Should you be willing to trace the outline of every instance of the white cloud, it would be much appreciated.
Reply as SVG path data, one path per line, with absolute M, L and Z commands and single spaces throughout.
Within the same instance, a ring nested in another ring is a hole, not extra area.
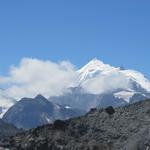
M 50 61 L 45 61 L 36 59 L 28 58 L 23 58 L 18 66 L 13 66 L 10 68 L 10 72 L 8 77 L 0 77 L 0 83 L 3 84 L 9 84 L 9 89 L 8 87 L 5 91 L 8 95 L 17 99 L 19 99 L 23 97 L 32 97 L 38 94 L 42 94 L 45 96 L 55 96 L 63 94 L 63 93 L 73 82 L 76 78 L 76 72 L 73 65 L 69 62 L 67 61 L 63 61 L 59 63 L 54 63 Z
M 9 76 L 5 77 L 0 77 L 0 84 L 3 84 L 5 88 L 7 84 L 8 89 L 7 87 L 5 90 L 5 94 L 18 100 L 23 97 L 33 97 L 37 95 L 37 94 L 41 94 L 47 97 L 52 96 L 57 96 L 61 95 L 66 91 L 68 87 L 73 86 L 74 83 L 76 83 L 78 76 L 77 72 L 74 66 L 68 61 L 63 61 L 58 63 L 54 63 L 54 62 L 30 58 L 23 58 L 19 64 L 20 65 L 11 66 L 9 72 Z M 98 77 L 86 80 L 87 81 L 83 82 L 82 87 L 87 91 L 94 94 L 99 94 L 103 93 L 110 92 L 119 88 L 127 89 L 132 87 L 131 83 L 129 79 L 125 74 L 120 71 L 119 72 L 116 68 L 116 72 L 114 69 L 110 71 L 103 71 Z
M 120 72 L 114 71 L 107 73 L 101 73 L 98 77 L 91 79 L 87 80 L 87 82 L 85 82 L 82 86 L 88 91 L 95 94 L 99 94 L 109 92 L 111 92 L 119 88 L 122 89 L 127 89 L 132 87 L 130 80 L 126 77 Z

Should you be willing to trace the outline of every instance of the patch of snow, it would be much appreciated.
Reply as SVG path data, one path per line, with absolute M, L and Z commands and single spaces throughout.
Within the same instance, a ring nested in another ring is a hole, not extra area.
M 65 106 L 66 109 L 71 109 L 71 107 L 69 106 Z
M 57 104 L 54 103 L 53 105 L 55 110 L 60 110 L 61 107 Z
M 135 80 L 138 84 L 142 85 L 140 86 L 142 87 L 148 91 L 149 93 L 150 91 L 150 81 L 147 79 L 146 78 L 143 74 L 137 71 L 133 70 L 123 70 L 122 72 L 129 78 L 131 78 L 134 82 Z
M 116 98 L 123 99 L 127 102 L 129 103 L 130 102 L 130 98 L 136 93 L 132 91 L 119 91 L 121 92 L 114 93 L 114 95 Z
M 44 113 L 41 114 L 41 115 L 43 119 L 44 119 L 48 122 L 46 123 L 52 123 L 52 121 L 49 117 L 48 114 Z
M 48 123 L 52 123 L 51 119 L 46 116 L 45 118 Z

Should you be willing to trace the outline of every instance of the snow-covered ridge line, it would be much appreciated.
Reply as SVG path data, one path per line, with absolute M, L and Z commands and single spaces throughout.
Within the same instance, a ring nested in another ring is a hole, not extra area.
M 134 81 L 137 84 L 147 91 L 150 92 L 150 81 L 141 73 L 137 71 L 133 70 L 123 70 L 119 67 L 114 67 L 108 64 L 105 64 L 101 61 L 95 58 L 95 59 L 92 60 L 86 65 L 78 71 L 79 75 L 79 81 L 78 81 L 80 85 L 83 84 L 89 80 L 94 78 L 99 77 L 106 75 L 106 76 L 108 75 L 110 76 L 116 73 L 121 75 L 128 80 Z

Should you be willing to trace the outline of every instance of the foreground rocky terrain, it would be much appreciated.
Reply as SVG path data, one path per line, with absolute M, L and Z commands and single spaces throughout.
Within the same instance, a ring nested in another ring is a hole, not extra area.
M 57 120 L 52 124 L 42 126 L 35 129 L 32 129 L 23 133 L 20 133 L 13 137 L 1 139 L 0 146 L 9 148 L 12 150 L 149 150 L 150 148 L 150 100 L 146 100 L 133 104 L 124 107 L 116 108 L 114 114 L 110 114 L 104 109 L 96 110 L 98 109 L 93 109 L 88 113 L 84 116 L 64 121 Z

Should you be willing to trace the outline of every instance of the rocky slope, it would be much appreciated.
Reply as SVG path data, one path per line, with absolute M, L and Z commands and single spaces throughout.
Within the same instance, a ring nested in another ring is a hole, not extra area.
M 128 106 L 117 108 L 115 109 L 115 113 L 111 115 L 107 113 L 105 109 L 93 109 L 88 113 L 84 116 L 69 120 L 65 121 L 55 121 L 54 124 L 51 124 L 39 127 L 17 135 L 13 137 L 1 140 L 0 145 L 2 147 L 7 147 L 13 150 L 73 150 L 148 150 L 150 147 L 150 99 L 145 101 L 139 102 Z

